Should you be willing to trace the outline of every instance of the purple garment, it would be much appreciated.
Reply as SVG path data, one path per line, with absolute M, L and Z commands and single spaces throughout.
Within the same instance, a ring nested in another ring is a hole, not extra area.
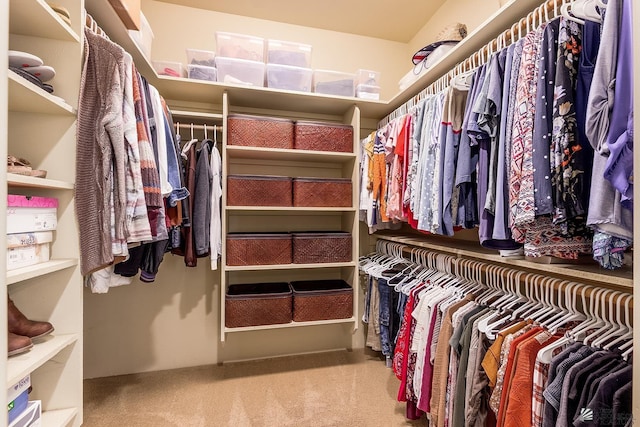
M 605 169 L 604 176 L 622 195 L 621 202 L 625 208 L 632 210 L 633 196 L 633 186 L 632 182 L 633 170 L 633 55 L 633 44 L 632 13 L 630 0 L 623 0 L 618 45 L 618 52 L 624 52 L 624 54 L 618 55 L 616 75 L 614 103 L 611 115 L 609 133 L 607 138 L 610 154 L 607 160 Z

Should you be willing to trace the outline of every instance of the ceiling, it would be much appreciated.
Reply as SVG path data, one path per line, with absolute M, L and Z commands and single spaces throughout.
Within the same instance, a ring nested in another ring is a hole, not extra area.
M 298 25 L 361 35 L 406 43 L 407 44 L 446 0 L 396 0 L 392 2 L 388 0 L 317 0 L 313 2 L 306 0 L 240 0 L 224 1 L 202 0 L 159 0 L 169 3 L 226 13 Z

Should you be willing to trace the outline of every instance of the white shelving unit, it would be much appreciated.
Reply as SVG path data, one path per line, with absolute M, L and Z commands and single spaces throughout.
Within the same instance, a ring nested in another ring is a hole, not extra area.
M 358 156 L 360 119 L 358 106 L 352 105 L 348 112 L 333 117 L 333 121 L 352 125 L 354 130 L 353 152 L 346 153 L 237 146 L 228 145 L 226 127 L 223 136 L 222 154 L 223 164 L 223 191 L 222 210 L 223 245 L 221 267 L 221 283 L 220 336 L 223 343 L 228 333 L 274 329 L 352 323 L 357 330 L 359 287 L 357 282 L 358 234 L 357 197 L 358 193 Z M 266 271 L 276 275 L 272 279 L 276 281 L 290 281 L 293 273 L 298 277 L 316 278 L 322 272 L 347 281 L 353 288 L 354 314 L 351 318 L 246 327 L 230 328 L 225 326 L 225 295 L 229 284 L 259 282 Z M 339 230 L 352 233 L 352 258 L 349 262 L 305 264 L 227 266 L 225 245 L 227 233 L 245 231 L 254 232 L 285 231 L 318 231 Z M 295 207 L 227 206 L 226 201 L 227 175 L 245 173 L 270 175 L 309 176 L 339 177 L 352 179 L 353 198 L 351 207 Z M 223 97 L 223 115 L 226 122 L 234 97 L 225 93 Z M 262 115 L 271 116 L 288 116 L 281 111 L 265 110 Z M 290 95 L 281 93 L 273 99 L 279 104 L 280 97 Z M 295 115 L 291 113 L 288 117 L 296 119 Z
M 2 392 L 29 374 L 33 389 L 28 398 L 42 401 L 42 426 L 78 426 L 82 424 L 83 326 L 82 280 L 78 267 L 79 254 L 74 202 L 76 117 L 82 60 L 83 0 L 60 0 L 56 2 L 70 11 L 72 26 L 67 25 L 43 0 L 8 0 L 0 14 L 8 19 L 8 33 L 1 35 L 8 43 L 2 44 L 3 58 L 7 57 L 7 49 L 28 52 L 37 56 L 56 70 L 56 77 L 50 82 L 55 92 L 50 94 L 3 66 L 4 97 L 0 103 L 0 110 L 8 123 L 0 139 L 2 153 L 27 159 L 34 169 L 47 169 L 47 179 L 8 173 L 4 167 L 1 174 L 6 183 L 3 193 L 53 197 L 58 199 L 58 223 L 51 249 L 51 261 L 10 271 L 6 270 L 6 247 L 0 248 L 1 265 L 8 293 L 18 308 L 30 319 L 50 321 L 55 327 L 54 333 L 35 342 L 31 351 L 4 360 Z M 6 343 L 7 329 L 4 322 L 0 334 Z M 1 418 L 0 426 L 6 425 L 6 418 Z M 0 228 L 6 232 L 6 223 Z M 6 203 L 0 210 L 6 211 Z

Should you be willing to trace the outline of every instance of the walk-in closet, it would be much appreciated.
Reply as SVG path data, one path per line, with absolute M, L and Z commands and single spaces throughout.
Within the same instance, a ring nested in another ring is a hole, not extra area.
M 0 327 L 9 354 L 0 361 L 0 398 L 8 402 L 8 414 L 0 426 L 408 426 L 630 426 L 640 414 L 640 373 L 633 363 L 636 283 L 633 140 L 639 80 L 640 12 L 632 0 L 465 0 L 340 2 L 161 0 L 0 0 L 2 65 L 0 69 L 0 148 L 9 161 L 0 171 L 7 243 L 0 256 L 6 287 L 7 322 Z

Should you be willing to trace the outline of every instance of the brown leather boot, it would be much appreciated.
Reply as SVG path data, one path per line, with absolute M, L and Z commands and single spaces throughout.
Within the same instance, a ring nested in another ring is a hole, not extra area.
M 8 298 L 8 331 L 11 333 L 27 337 L 31 339 L 36 339 L 51 333 L 54 329 L 53 325 L 49 322 L 33 321 L 26 318 L 18 309 L 10 298 Z
M 33 347 L 33 343 L 29 337 L 19 335 L 9 332 L 8 335 L 8 356 L 12 356 L 16 355 L 21 354 L 28 351 Z

